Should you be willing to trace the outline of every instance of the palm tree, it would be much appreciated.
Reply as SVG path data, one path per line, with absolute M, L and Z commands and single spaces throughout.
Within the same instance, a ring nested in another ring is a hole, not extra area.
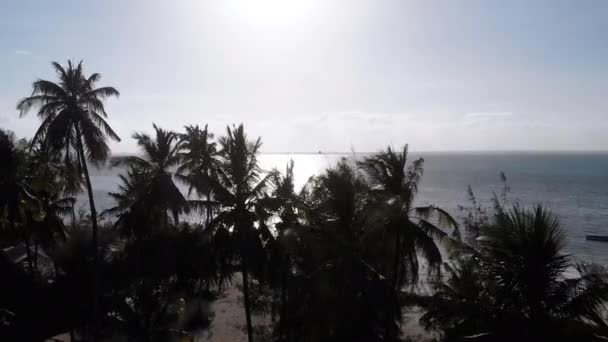
M 129 235 L 133 234 L 137 237 L 148 235 L 152 226 L 168 227 L 170 215 L 173 220 L 173 224 L 177 226 L 179 222 L 179 214 L 187 209 L 188 203 L 173 181 L 173 170 L 179 165 L 180 159 L 178 153 L 180 146 L 177 133 L 165 130 L 153 124 L 155 132 L 154 138 L 144 133 L 137 133 L 133 135 L 142 153 L 142 157 L 134 156 L 127 157 L 119 162 L 128 165 L 128 171 L 127 176 L 120 175 L 123 182 L 119 193 L 109 193 L 117 202 L 117 206 L 108 211 L 123 215 L 118 222 Z
M 128 166 L 126 174 L 118 174 L 121 183 L 118 187 L 118 192 L 109 192 L 108 195 L 115 201 L 115 206 L 108 209 L 101 213 L 101 217 L 112 216 L 117 217 L 113 227 L 118 228 L 121 234 L 126 237 L 133 236 L 137 237 L 144 236 L 150 229 L 149 222 L 158 225 L 160 221 L 164 221 L 160 216 L 158 211 L 150 211 L 143 202 L 144 196 L 146 192 L 146 186 L 148 179 L 147 175 L 134 167 Z
M 207 200 L 202 203 L 206 210 L 206 226 L 209 226 L 212 216 L 212 207 L 217 204 L 211 200 L 212 194 L 212 183 L 211 179 L 216 179 L 219 166 L 218 154 L 217 150 L 216 143 L 212 141 L 214 135 L 208 131 L 207 124 L 202 130 L 198 125 L 194 126 L 190 125 L 185 127 L 186 133 L 181 135 L 181 150 L 179 154 L 181 159 L 181 164 L 178 169 L 178 177 L 189 186 L 188 191 L 189 197 L 194 189 L 199 197 L 205 196 Z
M 599 325 L 606 325 L 600 313 L 608 298 L 608 274 L 581 264 L 575 266 L 581 276 L 577 279 L 571 280 L 560 279 L 568 267 L 572 265 L 569 255 L 564 254 L 565 236 L 560 227 L 558 219 L 540 205 L 529 211 L 515 206 L 510 210 L 496 216 L 496 224 L 487 230 L 482 248 L 484 259 L 484 271 L 495 280 L 494 287 L 496 296 L 505 302 L 505 307 L 537 324 L 545 322 L 553 318 L 580 320 L 588 320 Z
M 372 198 L 379 204 L 378 208 L 385 214 L 381 216 L 386 230 L 388 241 L 393 241 L 394 247 L 388 250 L 387 256 L 392 255 L 393 260 L 390 268 L 384 271 L 395 290 L 399 291 L 406 282 L 415 283 L 418 278 L 418 254 L 422 254 L 428 262 L 429 271 L 439 271 L 442 263 L 442 256 L 433 239 L 450 239 L 442 227 L 452 229 L 452 237 L 460 241 L 460 236 L 457 222 L 444 210 L 433 205 L 421 206 L 414 206 L 415 196 L 418 190 L 418 185 L 422 177 L 424 160 L 420 158 L 414 161 L 411 165 L 407 166 L 408 147 L 406 144 L 400 152 L 394 151 L 390 146 L 385 150 L 364 159 L 359 165 L 371 183 L 372 188 L 371 193 Z M 392 322 L 386 322 L 386 330 L 393 326 Z M 391 331 L 387 336 L 396 334 L 396 331 Z
M 394 151 L 390 146 L 384 151 L 379 152 L 363 160 L 359 164 L 372 184 L 372 196 L 385 203 L 389 203 L 391 208 L 395 209 L 400 213 L 391 219 L 388 227 L 394 235 L 394 262 L 390 277 L 394 287 L 400 287 L 403 281 L 409 280 L 415 282 L 417 278 L 418 267 L 415 254 L 416 250 L 422 252 L 430 262 L 430 268 L 437 270 L 442 261 L 436 246 L 432 242 L 432 238 L 442 239 L 449 236 L 442 228 L 452 229 L 451 235 L 456 239 L 460 239 L 460 234 L 456 220 L 444 210 L 433 205 L 419 206 L 414 205 L 419 183 L 422 177 L 424 159 L 420 158 L 414 161 L 411 165 L 407 166 L 408 147 L 406 144 L 400 152 Z M 403 274 L 407 270 L 410 274 Z M 405 261 L 409 266 L 403 265 Z
M 608 274 L 602 267 L 573 263 L 569 255 L 564 254 L 565 237 L 557 219 L 547 210 L 539 205 L 530 210 L 515 205 L 510 209 L 504 209 L 496 214 L 490 226 L 483 229 L 478 251 L 471 255 L 468 260 L 451 272 L 447 285 L 439 285 L 438 290 L 425 304 L 429 310 L 423 318 L 426 322 L 444 329 L 452 337 L 467 335 L 490 338 L 488 340 L 522 340 L 529 341 L 561 339 L 580 340 L 597 339 L 592 336 L 598 327 L 605 328 L 606 324 L 602 314 L 608 299 Z M 573 268 L 579 274 L 574 277 L 564 277 L 567 268 Z
M 37 195 L 40 205 L 42 219 L 35 224 L 35 235 L 36 240 L 35 249 L 35 258 L 36 262 L 38 255 L 37 251 L 39 243 L 49 256 L 54 251 L 57 244 L 57 240 L 65 241 L 67 228 L 64 223 L 63 217 L 73 212 L 73 208 L 76 200 L 72 197 L 60 197 L 57 193 L 53 194 L 46 192 L 42 192 Z M 55 263 L 55 276 L 57 276 L 57 268 Z
M 378 223 L 377 217 L 384 215 L 369 198 L 370 188 L 366 180 L 347 160 L 343 160 L 334 167 L 312 180 L 308 189 L 304 191 L 301 224 L 286 235 L 293 263 L 290 275 L 293 279 L 289 284 L 289 340 L 302 341 L 381 341 L 387 339 L 385 328 L 387 314 L 391 319 L 401 313 L 385 309 L 388 304 L 397 300 L 398 293 L 382 273 L 387 258 L 378 256 L 387 248 L 386 242 L 378 238 L 382 233 L 383 226 Z
M 303 206 L 303 198 L 306 191 L 306 184 L 300 193 L 296 193 L 294 182 L 294 161 L 292 160 L 287 164 L 284 174 L 275 170 L 273 180 L 273 189 L 271 199 L 271 208 L 277 215 L 278 220 L 274 225 L 276 236 L 268 241 L 267 248 L 270 252 L 270 264 L 269 268 L 273 271 L 271 275 L 271 281 L 279 290 L 274 301 L 278 303 L 279 315 L 279 319 L 277 333 L 279 341 L 290 340 L 289 333 L 289 316 L 291 310 L 289 306 L 289 283 L 291 280 L 291 271 L 294 265 L 292 259 L 294 250 L 289 249 L 292 243 L 290 233 L 296 230 L 301 226 L 300 219 L 300 213 Z
M 497 319 L 492 299 L 483 286 L 483 276 L 480 269 L 478 255 L 467 255 L 443 266 L 447 272 L 447 277 L 445 281 L 433 282 L 434 293 L 430 296 L 421 295 L 410 293 L 403 296 L 402 300 L 407 304 L 419 305 L 427 310 L 419 321 L 428 330 L 433 330 L 444 333 L 446 341 L 456 337 L 470 335 L 487 336 L 482 333 L 491 330 L 489 322 Z
M 0 170 L 0 211 L 7 220 L 9 227 L 9 235 L 19 235 L 25 245 L 29 271 L 32 275 L 34 271 L 34 265 L 30 245 L 30 231 L 31 215 L 26 214 L 26 207 L 32 203 L 35 199 L 27 175 L 27 155 L 25 149 L 25 142 L 16 142 L 13 135 L 0 130 L 0 161 L 3 166 Z
M 34 136 L 33 142 L 44 141 L 55 153 L 63 153 L 69 165 L 72 151 L 76 152 L 77 163 L 84 176 L 87 189 L 90 208 L 92 231 L 92 243 L 96 252 L 98 246 L 98 230 L 97 215 L 87 161 L 97 164 L 106 161 L 110 153 L 107 138 L 119 141 L 121 140 L 106 121 L 107 115 L 104 105 L 106 99 L 113 96 L 119 96 L 119 92 L 113 87 L 104 87 L 96 88 L 96 84 L 101 78 L 101 74 L 95 73 L 85 77 L 81 61 L 77 65 L 69 61 L 66 69 L 57 62 L 51 63 L 60 78 L 58 83 L 45 80 L 34 81 L 32 94 L 18 102 L 17 108 L 22 117 L 34 107 L 38 107 L 37 116 L 43 121 Z M 95 291 L 93 311 L 93 318 L 94 328 L 97 324 L 97 310 L 99 293 Z M 97 266 L 98 253 L 93 255 Z M 97 273 L 95 283 L 99 282 Z
M 253 329 L 251 319 L 251 307 L 249 287 L 250 270 L 258 271 L 263 263 L 263 239 L 269 239 L 271 235 L 265 221 L 270 217 L 265 200 L 268 196 L 266 192 L 272 173 L 262 177 L 262 171 L 259 167 L 257 157 L 261 144 L 261 139 L 249 141 L 242 124 L 237 127 L 227 127 L 226 136 L 220 137 L 218 141 L 220 148 L 220 170 L 217 181 L 213 186 L 214 197 L 221 205 L 221 210 L 215 218 L 212 224 L 233 230 L 241 263 L 245 311 L 248 337 L 249 342 L 253 342 Z

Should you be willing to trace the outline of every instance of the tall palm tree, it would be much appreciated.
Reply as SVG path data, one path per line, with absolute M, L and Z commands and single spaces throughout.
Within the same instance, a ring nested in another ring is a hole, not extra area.
M 422 177 L 424 160 L 420 158 L 414 161 L 411 165 L 407 166 L 408 147 L 406 144 L 400 152 L 395 151 L 390 146 L 385 150 L 364 159 L 359 164 L 372 185 L 371 195 L 374 200 L 381 205 L 382 217 L 388 236 L 388 241 L 393 241 L 394 246 L 386 252 L 393 257 L 392 266 L 384 271 L 395 290 L 399 291 L 406 282 L 415 283 L 418 278 L 418 254 L 422 254 L 428 262 L 429 271 L 438 271 L 442 263 L 442 256 L 433 238 L 449 240 L 449 235 L 442 228 L 452 229 L 452 237 L 460 241 L 460 236 L 457 222 L 446 211 L 433 205 L 421 206 L 415 206 L 415 196 L 418 190 L 418 185 Z M 394 326 L 391 322 L 386 322 L 387 331 Z M 389 335 L 395 335 L 397 331 L 391 331 Z
M 240 262 L 243 283 L 244 301 L 248 338 L 249 342 L 253 342 L 253 329 L 251 320 L 250 283 L 249 277 L 252 270 L 259 271 L 259 267 L 263 261 L 263 240 L 271 237 L 266 222 L 270 216 L 266 209 L 267 188 L 272 174 L 263 176 L 257 159 L 262 140 L 249 141 L 242 124 L 237 127 L 227 127 L 226 135 L 219 138 L 221 168 L 218 177 L 218 181 L 213 185 L 214 196 L 221 205 L 221 210 L 214 220 L 213 224 L 233 230 L 241 263 Z
M 417 249 L 429 258 L 431 269 L 441 266 L 441 258 L 437 259 L 431 256 L 440 256 L 434 245 L 429 239 L 436 238 L 442 239 L 449 236 L 443 229 L 452 229 L 451 235 L 456 239 L 460 239 L 460 234 L 456 220 L 446 211 L 433 205 L 415 206 L 415 197 L 418 191 L 418 186 L 423 174 L 424 159 L 420 158 L 414 161 L 411 165 L 407 166 L 408 147 L 406 144 L 400 152 L 393 150 L 390 146 L 385 150 L 364 159 L 359 165 L 364 171 L 372 186 L 372 194 L 376 199 L 388 204 L 400 213 L 391 220 L 388 228 L 392 229 L 395 243 L 394 252 L 395 259 L 390 277 L 395 287 L 401 286 L 403 281 L 409 280 L 416 281 L 418 265 L 415 260 L 415 253 Z M 399 265 L 406 261 L 410 267 Z M 413 271 L 409 274 L 403 274 L 407 270 Z M 414 243 L 406 246 L 410 242 Z
M 119 92 L 113 87 L 96 87 L 97 82 L 102 78 L 97 72 L 85 77 L 81 61 L 77 65 L 69 60 L 66 68 L 55 61 L 52 64 L 59 78 L 58 83 L 46 80 L 38 80 L 33 83 L 32 95 L 19 101 L 17 107 L 22 117 L 34 107 L 38 107 L 37 116 L 43 121 L 32 139 L 36 142 L 42 140 L 56 153 L 63 152 L 67 164 L 71 165 L 72 150 L 76 152 L 77 163 L 84 176 L 88 195 L 91 218 L 93 247 L 96 251 L 98 247 L 98 228 L 97 215 L 87 161 L 97 164 L 106 161 L 110 153 L 107 138 L 120 142 L 120 139 L 106 121 L 107 115 L 103 102 L 110 97 L 119 96 Z M 94 297 L 93 314 L 94 331 L 97 323 L 98 292 L 96 288 Z M 94 253 L 96 269 L 98 262 L 98 252 Z M 99 282 L 97 270 L 95 284 Z
M 389 339 L 385 326 L 387 322 L 396 322 L 401 313 L 391 304 L 397 300 L 399 292 L 393 287 L 384 272 L 390 259 L 385 251 L 390 249 L 389 241 L 380 238 L 385 235 L 384 219 L 386 212 L 370 199 L 370 185 L 358 170 L 347 160 L 343 160 L 334 167 L 312 180 L 308 189 L 304 191 L 301 223 L 296 229 L 291 229 L 286 236 L 289 253 L 293 254 L 290 276 L 294 279 L 289 284 L 289 341 L 380 341 Z M 397 336 L 390 335 L 390 340 L 397 340 Z
M 292 258 L 295 257 L 295 250 L 290 248 L 294 242 L 291 238 L 293 232 L 301 227 L 301 214 L 308 182 L 298 194 L 295 190 L 294 179 L 294 161 L 292 160 L 287 164 L 284 174 L 275 170 L 273 180 L 273 189 L 270 202 L 272 210 L 276 213 L 277 219 L 274 225 L 275 231 L 275 236 L 267 242 L 267 248 L 270 252 L 271 283 L 279 290 L 274 301 L 278 304 L 279 316 L 277 331 L 278 341 L 290 340 L 289 319 L 291 310 L 289 306 L 289 293 L 291 277 L 291 271 L 294 266 Z
M 178 169 L 178 177 L 189 186 L 188 193 L 189 196 L 194 189 L 199 197 L 205 196 L 206 201 L 201 203 L 206 208 L 206 225 L 209 226 L 212 216 L 212 207 L 217 204 L 212 201 L 212 183 L 211 179 L 216 179 L 219 166 L 218 153 L 216 143 L 212 141 L 214 135 L 208 131 L 207 124 L 202 130 L 198 125 L 194 126 L 190 125 L 185 127 L 186 132 L 180 136 L 181 142 L 181 150 L 179 154 L 181 159 L 181 164 Z
M 165 130 L 153 124 L 155 132 L 154 138 L 144 133 L 137 133 L 133 135 L 143 156 L 130 156 L 118 162 L 129 166 L 127 176 L 120 175 L 124 184 L 119 188 L 120 193 L 109 193 L 117 202 L 117 206 L 108 211 L 120 214 L 125 214 L 119 222 L 128 233 L 137 236 L 147 235 L 152 226 L 167 227 L 170 215 L 175 225 L 179 224 L 179 214 L 187 209 L 188 203 L 174 182 L 174 169 L 179 165 L 180 159 L 178 152 L 181 147 L 177 133 Z M 137 228 L 142 226 L 146 231 Z

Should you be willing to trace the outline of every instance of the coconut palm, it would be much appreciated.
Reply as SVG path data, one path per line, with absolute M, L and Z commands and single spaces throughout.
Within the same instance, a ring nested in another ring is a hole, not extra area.
M 536 341 L 542 339 L 557 340 L 596 340 L 592 333 L 607 326 L 602 314 L 608 299 L 608 273 L 601 267 L 574 263 L 569 255 L 564 254 L 565 236 L 556 217 L 540 205 L 526 210 L 516 205 L 509 209 L 504 209 L 496 214 L 490 226 L 483 229 L 478 251 L 460 266 L 453 268 L 447 284 L 439 284 L 436 292 L 425 305 L 429 310 L 422 319 L 430 326 L 439 327 L 445 331 L 449 339 L 464 335 L 493 340 L 515 340 Z M 575 270 L 576 276 L 564 276 L 568 268 Z
M 407 166 L 408 147 L 406 144 L 400 152 L 394 151 L 390 146 L 385 150 L 364 159 L 359 165 L 364 171 L 372 186 L 372 195 L 399 213 L 388 220 L 387 225 L 389 232 L 394 235 L 394 258 L 393 268 L 389 275 L 394 287 L 400 287 L 404 281 L 416 281 L 418 272 L 416 252 L 420 252 L 428 259 L 430 268 L 437 270 L 442 261 L 436 245 L 431 242 L 433 238 L 443 239 L 449 236 L 443 229 L 452 229 L 451 235 L 456 239 L 460 239 L 460 235 L 457 222 L 451 215 L 441 208 L 432 205 L 420 206 L 414 206 L 415 199 L 418 189 L 418 185 L 422 177 L 424 159 L 420 158 L 414 161 L 411 165 Z
M 174 226 L 179 224 L 179 214 L 187 209 L 187 202 L 173 180 L 174 174 L 173 170 L 178 166 L 180 159 L 178 152 L 180 148 L 178 136 L 175 132 L 165 130 L 153 124 L 155 132 L 154 138 L 147 134 L 137 133 L 133 135 L 143 156 L 130 156 L 118 161 L 117 164 L 127 164 L 129 173 L 120 176 L 123 183 L 119 188 L 120 192 L 110 194 L 117 202 L 117 206 L 107 212 L 119 214 L 119 224 L 127 235 L 134 235 L 138 237 L 148 235 L 154 227 L 160 228 L 169 226 L 169 217 L 172 217 Z
M 286 242 L 289 247 L 293 263 L 290 275 L 293 279 L 289 284 L 289 340 L 300 341 L 381 341 L 387 339 L 384 327 L 387 320 L 386 315 L 393 317 L 399 313 L 386 310 L 386 304 L 397 300 L 397 294 L 381 271 L 384 260 L 377 257 L 381 250 L 387 249 L 386 244 L 377 238 L 380 227 L 376 221 L 377 211 L 369 198 L 369 185 L 351 164 L 344 160 L 312 181 L 304 196 L 302 225 L 289 231 Z
M 33 142 L 43 141 L 55 152 L 62 152 L 69 163 L 75 150 L 77 162 L 84 175 L 89 199 L 91 215 L 93 243 L 96 247 L 97 231 L 97 216 L 87 162 L 100 163 L 106 161 L 110 153 L 107 143 L 107 138 L 119 141 L 121 140 L 106 121 L 107 115 L 104 105 L 106 99 L 113 96 L 119 96 L 119 92 L 113 87 L 105 87 L 95 88 L 96 84 L 101 78 L 101 74 L 95 73 L 85 77 L 81 61 L 77 64 L 69 61 L 66 69 L 57 62 L 51 63 L 60 78 L 58 83 L 45 80 L 38 80 L 34 82 L 32 95 L 21 100 L 17 106 L 21 116 L 26 115 L 33 107 L 38 107 L 37 116 L 43 121 L 33 137 Z
M 551 318 L 562 318 L 582 320 L 588 320 L 599 325 L 606 325 L 601 316 L 603 305 L 608 299 L 608 275 L 596 268 L 580 265 L 576 266 L 580 277 L 570 280 L 561 279 L 568 266 L 573 265 L 569 255 L 564 254 L 565 236 L 556 217 L 540 205 L 530 210 L 521 209 L 517 206 L 496 217 L 496 224 L 487 230 L 482 248 L 485 272 L 494 279 L 495 295 L 505 301 L 505 307 L 535 322 L 542 322 Z
M 55 248 L 58 240 L 65 241 L 66 237 L 67 228 L 64 223 L 63 217 L 73 212 L 73 208 L 76 200 L 72 197 L 60 197 L 57 193 L 53 194 L 43 192 L 36 195 L 40 204 L 41 214 L 42 218 L 34 225 L 36 243 L 35 248 L 35 257 L 37 258 L 38 254 L 37 252 L 38 244 L 40 244 L 47 254 L 51 255 Z
M 178 177 L 188 185 L 188 195 L 195 191 L 199 198 L 204 196 L 207 199 L 203 202 L 197 201 L 205 207 L 206 213 L 206 225 L 209 226 L 212 216 L 212 208 L 218 203 L 212 202 L 212 183 L 211 179 L 216 179 L 219 166 L 218 153 L 216 143 L 212 141 L 214 135 L 208 131 L 207 124 L 202 130 L 198 125 L 194 126 L 190 125 L 185 127 L 186 133 L 180 136 L 181 142 L 181 150 L 179 154 L 181 159 L 181 164 L 178 169 Z
M 251 319 L 250 284 L 250 272 L 259 273 L 265 261 L 263 241 L 271 237 L 266 222 L 270 216 L 267 210 L 267 190 L 272 174 L 263 176 L 257 158 L 261 144 L 261 139 L 249 141 L 242 125 L 227 127 L 226 135 L 219 138 L 220 154 L 220 170 L 217 181 L 213 185 L 214 198 L 222 205 L 220 211 L 211 224 L 216 226 L 221 230 L 232 230 L 240 260 L 243 285 L 244 301 L 248 338 L 249 342 L 253 342 L 253 329 Z
M 380 257 L 386 260 L 393 259 L 381 269 L 390 281 L 391 285 L 398 292 L 405 283 L 413 284 L 417 281 L 419 268 L 418 255 L 420 254 L 427 260 L 429 272 L 433 271 L 438 272 L 442 263 L 442 257 L 434 239 L 449 240 L 449 235 L 443 229 L 452 229 L 452 236 L 455 240 L 459 240 L 460 236 L 457 222 L 444 210 L 433 205 L 421 206 L 414 206 L 415 196 L 418 190 L 418 185 L 422 177 L 424 160 L 420 158 L 414 161 L 411 165 L 407 165 L 408 146 L 406 144 L 400 152 L 393 150 L 390 146 L 384 151 L 379 152 L 358 163 L 371 183 L 371 197 L 378 204 L 377 209 L 384 213 L 380 217 L 384 222 L 386 235 L 382 237 L 388 245 L 392 240 L 393 247 L 387 249 Z M 394 326 L 393 322 L 386 322 L 387 331 Z M 398 333 L 393 330 L 388 335 L 394 335 Z M 400 309 L 395 307 L 390 309 L 396 311 Z
M 275 213 L 277 219 L 274 224 L 275 234 L 267 243 L 267 249 L 270 254 L 269 269 L 271 270 L 270 279 L 271 285 L 279 291 L 274 293 L 273 304 L 273 315 L 278 308 L 279 320 L 276 331 L 279 341 L 290 340 L 289 319 L 291 310 L 289 306 L 290 302 L 289 297 L 290 283 L 292 279 L 291 274 L 294 264 L 292 258 L 296 257 L 292 233 L 301 227 L 300 213 L 303 208 L 303 199 L 307 189 L 307 183 L 298 194 L 295 190 L 294 179 L 294 161 L 292 160 L 287 164 L 284 174 L 275 170 L 273 180 L 273 189 L 270 202 L 270 206 Z
M 150 228 L 148 225 L 150 222 L 158 224 L 162 219 L 158 216 L 160 212 L 156 211 L 152 212 L 147 210 L 142 200 L 146 191 L 147 175 L 134 167 L 129 166 L 126 173 L 118 176 L 121 182 L 118 187 L 118 192 L 109 192 L 108 195 L 115 201 L 115 206 L 104 211 L 101 215 L 103 217 L 112 216 L 116 218 L 114 226 L 119 229 L 121 235 L 126 237 L 133 236 L 137 237 L 146 235 Z
M 97 240 L 98 228 L 97 215 L 87 161 L 97 164 L 106 161 L 110 153 L 107 138 L 120 142 L 120 139 L 106 121 L 107 115 L 104 105 L 106 99 L 113 96 L 119 96 L 119 92 L 113 87 L 95 87 L 101 76 L 98 72 L 85 77 L 81 61 L 77 65 L 69 60 L 67 68 L 54 61 L 52 65 L 59 77 L 59 83 L 43 80 L 34 81 L 32 94 L 18 102 L 17 108 L 22 116 L 26 115 L 34 106 L 38 108 L 37 116 L 43 121 L 33 137 L 33 142 L 44 141 L 54 152 L 59 153 L 63 152 L 67 164 L 71 165 L 71 157 L 75 151 L 77 163 L 84 176 L 89 200 L 91 219 L 93 248 L 97 249 Z M 94 325 L 96 322 L 98 294 L 95 290 L 94 307 Z M 94 253 L 97 266 L 98 253 Z
M 29 271 L 31 275 L 34 271 L 34 265 L 31 250 L 30 232 L 32 216 L 27 209 L 35 200 L 27 174 L 27 155 L 24 141 L 16 142 L 13 135 L 0 130 L 0 161 L 2 165 L 0 169 L 0 218 L 6 219 L 8 226 L 8 235 L 20 238 L 24 244 L 26 252 Z

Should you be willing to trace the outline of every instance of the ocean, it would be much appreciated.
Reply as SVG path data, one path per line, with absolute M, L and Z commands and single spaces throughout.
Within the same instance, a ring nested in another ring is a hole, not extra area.
M 496 153 L 469 152 L 455 153 L 426 152 L 409 154 L 410 162 L 419 157 L 424 157 L 424 172 L 416 204 L 432 204 L 445 209 L 458 219 L 465 215 L 457 209 L 459 205 L 468 205 L 466 187 L 471 186 L 478 199 L 489 206 L 494 192 L 500 193 L 502 186 L 499 174 L 505 172 L 510 189 L 509 198 L 527 206 L 542 203 L 558 216 L 568 239 L 566 252 L 572 254 L 577 260 L 608 265 L 608 242 L 585 241 L 585 234 L 608 235 L 608 153 L 542 153 L 538 152 Z M 300 187 L 313 175 L 318 174 L 342 158 L 362 158 L 366 154 L 262 154 L 259 161 L 265 170 L 276 168 L 283 171 L 291 158 L 295 163 L 294 173 L 296 186 Z M 125 170 L 117 167 L 91 170 L 96 205 L 102 210 L 112 206 L 112 200 L 107 193 L 116 190 L 119 182 L 118 175 Z M 78 201 L 78 208 L 88 208 L 85 195 L 80 195 Z

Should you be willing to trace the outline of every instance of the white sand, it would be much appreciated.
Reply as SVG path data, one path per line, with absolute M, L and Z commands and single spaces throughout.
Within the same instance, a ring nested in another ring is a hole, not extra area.
M 219 298 L 211 304 L 211 310 L 213 317 L 208 330 L 204 332 L 194 340 L 197 342 L 222 342 L 226 341 L 243 342 L 247 342 L 245 313 L 242 300 L 242 293 L 239 287 L 241 283 L 240 275 L 235 275 L 234 280 L 232 285 L 224 289 Z M 258 315 L 252 315 L 252 321 L 254 328 L 260 326 L 269 326 L 271 318 Z
M 242 301 L 242 293 L 239 287 L 241 283 L 240 275 L 237 275 L 232 285 L 226 288 L 217 300 L 211 303 L 211 310 L 213 317 L 209 329 L 195 339 L 196 342 L 223 342 L 228 341 L 243 342 L 247 342 L 246 329 L 245 314 Z M 401 328 L 403 336 L 411 338 L 414 341 L 426 341 L 432 339 L 432 335 L 419 325 L 419 319 L 423 312 L 421 308 L 409 308 L 404 314 L 403 324 Z M 253 315 L 252 318 L 254 327 L 259 326 L 270 326 L 270 318 L 266 316 Z M 262 341 L 262 340 L 256 337 L 256 341 Z

